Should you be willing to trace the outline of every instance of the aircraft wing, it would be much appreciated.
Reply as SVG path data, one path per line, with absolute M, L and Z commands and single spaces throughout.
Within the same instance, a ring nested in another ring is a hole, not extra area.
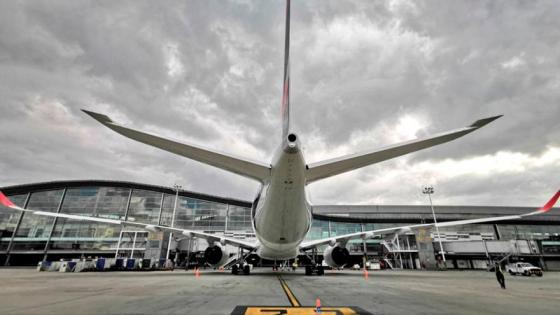
M 154 232 L 165 231 L 172 232 L 176 235 L 179 233 L 188 238 L 199 238 L 207 240 L 210 243 L 219 242 L 223 245 L 227 244 L 252 250 L 256 248 L 258 244 L 244 241 L 233 238 L 220 236 L 208 233 L 165 226 L 148 224 L 143 223 L 97 217 L 86 216 L 57 213 L 45 211 L 25 209 L 17 206 L 10 201 L 1 191 L 0 194 L 0 204 L 6 207 L 17 210 L 37 215 L 54 217 L 59 218 L 64 218 L 74 220 L 92 222 L 103 223 L 140 228 L 145 230 Z
M 377 149 L 371 150 L 310 164 L 306 172 L 306 178 L 308 183 L 336 175 L 390 159 L 396 157 L 437 145 L 456 139 L 472 132 L 503 116 L 501 115 L 479 120 L 467 127 L 437 134 L 426 138 L 413 140 Z
M 328 244 L 333 246 L 337 243 L 341 243 L 344 244 L 350 240 L 355 239 L 367 239 L 372 238 L 377 235 L 392 233 L 404 233 L 415 229 L 435 226 L 436 224 L 430 223 L 432 224 L 420 224 L 387 228 L 360 232 L 342 235 L 334 237 L 311 241 L 302 243 L 300 247 L 301 250 L 307 250 L 322 245 Z M 456 226 L 461 225 L 500 221 L 520 219 L 529 216 L 543 214 L 549 211 L 554 205 L 560 197 L 560 191 L 558 191 L 544 206 L 534 211 L 518 215 L 490 217 L 475 219 L 460 220 L 454 221 L 440 222 L 436 223 L 438 227 Z
M 190 144 L 188 144 L 139 131 L 126 127 L 120 125 L 111 120 L 108 116 L 85 110 L 81 110 L 105 126 L 120 134 L 132 139 L 158 148 L 182 156 L 250 178 L 262 181 L 270 175 L 270 165 L 230 155 Z

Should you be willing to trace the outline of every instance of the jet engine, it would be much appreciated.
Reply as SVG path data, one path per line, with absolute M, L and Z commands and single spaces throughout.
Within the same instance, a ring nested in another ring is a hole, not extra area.
M 327 247 L 324 252 L 323 255 L 325 262 L 331 267 L 341 267 L 348 263 L 350 256 L 348 249 L 337 244 L 336 245 Z
M 218 243 L 215 244 L 208 247 L 207 247 L 204 253 L 204 257 L 206 262 L 211 265 L 217 267 L 224 265 L 227 261 L 229 257 L 229 254 L 225 247 Z

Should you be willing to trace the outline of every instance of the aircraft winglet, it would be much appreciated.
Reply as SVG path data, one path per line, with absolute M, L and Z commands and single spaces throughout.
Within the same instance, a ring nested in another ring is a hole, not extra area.
M 113 122 L 109 117 L 103 114 L 98 113 L 82 109 L 81 109 L 82 111 L 90 116 L 102 124 L 111 123 Z
M 491 117 L 490 117 L 478 120 L 469 126 L 469 127 L 476 128 L 480 128 L 486 125 L 503 116 L 504 115 L 499 115 Z
M 556 192 L 556 193 L 545 205 L 537 210 L 539 212 L 543 213 L 547 212 L 553 207 L 560 197 L 560 190 Z
M 0 203 L 6 207 L 11 207 L 9 208 L 15 207 L 15 204 L 9 200 L 0 190 Z

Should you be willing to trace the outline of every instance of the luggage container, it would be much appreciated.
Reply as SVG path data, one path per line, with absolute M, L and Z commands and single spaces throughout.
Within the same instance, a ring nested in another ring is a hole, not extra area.
M 119 271 L 124 270 L 125 265 L 124 264 L 124 259 L 122 258 L 116 258 L 110 268 L 112 270 L 114 270 Z
M 151 270 L 152 268 L 152 263 L 151 259 L 141 259 L 140 262 L 140 266 L 139 266 L 141 270 Z
M 138 263 L 138 261 L 136 259 L 130 258 L 126 260 L 126 270 L 133 270 L 137 269 Z
M 40 261 L 37 266 L 37 271 L 46 271 L 50 266 L 51 262 L 49 261 Z
M 97 271 L 104 271 L 105 269 L 105 265 L 106 261 L 105 258 L 97 258 L 95 261 L 95 267 Z
M 78 262 L 77 261 L 74 271 L 77 272 L 83 272 L 94 271 L 96 270 L 96 266 L 94 261 L 90 260 L 82 260 Z
M 76 262 L 74 261 L 62 261 L 61 264 L 59 271 L 60 272 L 74 272 L 75 266 L 76 266 Z
M 62 264 L 62 262 L 58 261 L 51 261 L 49 265 L 45 270 L 46 271 L 53 272 L 57 272 L 59 271 Z

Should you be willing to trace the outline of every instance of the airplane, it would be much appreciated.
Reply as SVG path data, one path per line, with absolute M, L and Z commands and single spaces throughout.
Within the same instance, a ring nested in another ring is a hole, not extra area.
M 290 0 L 286 0 L 286 13 L 283 90 L 281 103 L 282 123 L 282 136 L 281 141 L 270 163 L 264 163 L 247 159 L 140 131 L 119 124 L 103 114 L 81 110 L 103 125 L 124 136 L 148 145 L 258 181 L 261 185 L 251 208 L 252 225 L 257 241 L 238 240 L 234 238 L 187 229 L 104 218 L 66 214 L 24 209 L 14 204 L 0 191 L 0 203 L 10 208 L 39 215 L 135 227 L 155 232 L 165 231 L 191 238 L 205 239 L 209 244 L 204 255 L 207 263 L 217 268 L 228 262 L 229 254 L 226 245 L 232 245 L 247 251 L 232 268 L 232 273 L 250 274 L 250 268 L 246 260 L 249 254 L 276 261 L 283 261 L 295 258 L 302 253 L 327 244 L 323 257 L 326 263 L 332 267 L 341 267 L 349 261 L 349 251 L 345 248 L 348 241 L 355 239 L 370 239 L 376 236 L 402 233 L 421 228 L 441 227 L 518 219 L 529 216 L 543 214 L 549 211 L 560 197 L 560 190 L 542 207 L 532 212 L 515 215 L 402 226 L 366 231 L 309 241 L 303 241 L 311 227 L 313 206 L 306 199 L 306 186 L 320 180 L 430 147 L 451 141 L 479 129 L 501 117 L 501 115 L 478 120 L 469 126 L 389 146 L 309 164 L 305 161 L 298 136 L 292 131 L 290 108 L 290 62 L 289 57 L 290 35 Z M 306 274 L 324 274 L 323 266 L 312 259 L 312 264 L 306 267 Z

